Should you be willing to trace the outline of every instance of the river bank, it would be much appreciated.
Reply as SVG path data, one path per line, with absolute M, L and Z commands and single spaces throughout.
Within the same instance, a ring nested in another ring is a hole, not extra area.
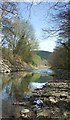
M 16 61 L 14 65 L 14 62 L 11 63 L 9 60 L 4 59 L 0 59 L 0 73 L 6 73 L 17 72 L 28 71 L 34 69 L 47 68 L 45 67 L 49 68 L 47 61 L 48 60 L 42 60 L 40 64 L 38 65 L 32 65 L 32 63 L 27 63 L 23 61 L 21 63 Z
M 0 62 L 0 73 L 4 73 L 17 72 L 27 69 L 31 69 L 33 67 L 24 62 L 22 63 L 21 64 L 16 62 L 16 64 L 15 65 L 11 63 L 7 60 L 5 59 L 1 59 Z
M 63 81 L 55 80 L 56 81 L 51 80 L 41 88 L 35 89 L 36 90 L 32 91 L 32 95 L 26 99 L 26 101 L 25 103 L 23 98 L 23 101 L 19 101 L 12 103 L 12 107 L 13 105 L 16 109 L 18 107 L 16 106 L 21 106 L 22 108 L 23 109 L 19 112 L 18 112 L 16 116 L 14 114 L 8 118 L 10 120 L 11 119 L 15 120 L 13 119 L 17 120 L 15 119 L 22 120 L 70 120 L 70 94 L 69 96 L 70 92 L 69 94 L 70 90 L 70 84 L 68 80 L 61 80 Z M 43 101 L 43 105 L 42 106 L 38 104 L 36 104 L 32 103 L 36 100 L 41 100 Z M 2 118 L 2 120 L 5 120 L 5 118 Z M 28 112 L 23 112 L 26 111 Z
M 38 89 L 37 89 L 34 91 L 32 96 L 35 96 L 35 99 L 40 100 L 44 101 L 43 102 L 43 104 L 42 109 L 39 105 L 35 106 L 35 105 L 32 106 L 34 111 L 35 108 L 37 110 L 37 114 L 36 119 L 44 119 L 42 120 L 46 119 L 55 120 L 55 119 L 60 120 L 65 120 L 63 119 L 69 120 L 70 118 L 70 111 L 69 113 L 70 109 L 70 98 L 69 93 L 70 89 L 69 87 L 70 85 L 68 81 L 66 80 L 67 81 L 63 80 L 61 81 L 55 80 L 57 81 L 50 81 L 44 86 L 42 87 L 44 88 Z

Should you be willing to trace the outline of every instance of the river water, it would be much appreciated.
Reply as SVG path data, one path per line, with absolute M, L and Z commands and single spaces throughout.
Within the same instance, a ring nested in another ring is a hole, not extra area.
M 45 68 L 44 69 L 32 70 L 29 72 L 20 72 L 8 74 L 2 74 L 2 90 L 0 90 L 0 100 L 1 98 L 1 93 L 2 95 L 2 110 L 0 107 L 0 115 L 2 112 L 2 117 L 8 118 L 9 117 L 13 115 L 13 114 L 17 117 L 19 117 L 19 113 L 21 109 L 21 107 L 20 106 L 16 106 L 16 107 L 12 105 L 13 102 L 20 101 L 26 101 L 26 98 L 31 95 L 33 90 L 37 88 L 41 88 L 44 85 L 51 79 L 52 79 L 50 75 L 50 74 L 54 73 L 50 70 L 51 69 Z

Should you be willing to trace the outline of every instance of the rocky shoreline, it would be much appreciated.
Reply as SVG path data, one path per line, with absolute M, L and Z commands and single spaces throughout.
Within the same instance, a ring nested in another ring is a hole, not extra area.
M 15 63 L 17 64 L 14 68 L 14 65 L 9 62 L 9 61 L 5 59 L 1 59 L 0 62 L 0 73 L 5 73 L 18 72 L 22 72 L 22 71 L 31 69 L 33 66 L 28 65 L 27 63 L 23 62 L 23 64 L 21 64 L 17 63 L 19 64 Z
M 44 101 L 43 102 L 43 107 L 41 108 L 38 104 L 37 106 L 33 106 L 34 108 L 32 109 L 38 109 L 37 112 L 37 118 L 45 117 L 44 118 L 44 119 L 47 118 L 53 120 L 51 119 L 55 120 L 53 119 L 61 120 L 65 120 L 63 119 L 69 120 L 70 118 L 70 98 L 69 93 L 70 89 L 69 87 L 70 85 L 66 79 L 66 81 L 62 80 L 64 81 L 60 81 L 56 80 L 57 81 L 49 81 L 48 84 L 47 84 L 40 89 L 37 89 L 34 91 L 32 96 L 35 96 L 35 99 L 40 100 Z
M 11 103 L 14 104 L 12 105 L 16 107 L 16 105 L 22 106 L 22 111 L 20 111 L 18 119 L 16 116 L 12 116 L 11 119 L 16 120 L 16 119 L 21 120 L 70 120 L 70 84 L 68 80 L 61 80 L 63 81 L 56 80 L 54 81 L 52 80 L 50 81 L 45 85 L 41 88 L 39 89 L 35 89 L 32 93 L 32 94 L 28 99 L 26 102 L 20 101 L 22 102 L 18 101 L 20 102 Z M 37 103 L 36 101 L 35 103 L 33 102 L 38 100 L 38 101 L 42 101 L 42 104 L 39 104 L 40 102 Z M 2 120 L 4 119 L 3 117 Z
M 33 69 L 36 69 L 48 67 L 48 66 L 43 65 L 35 66 L 31 64 L 29 64 L 23 61 L 21 64 L 16 62 L 15 66 L 13 63 L 9 63 L 11 62 L 5 59 L 0 59 L 0 73 L 7 73 L 16 72 L 29 71 Z

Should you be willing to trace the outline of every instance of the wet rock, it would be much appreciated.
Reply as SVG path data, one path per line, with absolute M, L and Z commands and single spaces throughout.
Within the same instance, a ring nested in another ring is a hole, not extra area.
M 67 99 L 67 96 L 65 95 L 60 95 L 60 98 L 62 99 L 64 99 L 62 98 Z
M 51 103 L 56 103 L 59 102 L 55 99 L 51 97 L 49 99 Z
M 20 115 L 21 113 L 21 117 L 26 118 L 28 117 L 28 113 L 31 111 L 28 109 L 23 109 L 22 111 L 21 109 Z
M 23 109 L 21 112 L 22 115 L 24 113 L 25 114 L 29 112 L 29 109 Z

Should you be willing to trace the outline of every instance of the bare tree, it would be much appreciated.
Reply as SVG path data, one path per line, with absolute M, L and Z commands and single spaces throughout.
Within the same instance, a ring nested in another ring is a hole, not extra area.
M 14 19 L 16 19 L 18 17 L 17 10 L 17 3 L 11 2 L 0 2 L 1 15 L 0 24 L 1 22 L 2 34 L 2 42 L 1 40 L 2 46 L 5 45 L 7 44 L 5 43 L 10 43 L 10 39 L 13 39 L 11 38 L 16 36 L 15 35 L 13 28 L 14 30 L 14 27 L 12 23 L 13 23 Z
M 46 34 L 47 32 L 47 38 L 50 37 L 56 36 L 55 37 L 57 36 L 58 38 L 57 43 L 61 44 L 67 48 L 68 49 L 65 43 L 69 40 L 67 39 L 70 39 L 70 21 L 69 23 L 70 15 L 70 3 L 58 2 L 49 8 L 51 10 L 49 11 L 53 11 L 49 14 L 51 15 L 50 24 L 51 22 L 50 27 L 46 27 L 42 29 Z

